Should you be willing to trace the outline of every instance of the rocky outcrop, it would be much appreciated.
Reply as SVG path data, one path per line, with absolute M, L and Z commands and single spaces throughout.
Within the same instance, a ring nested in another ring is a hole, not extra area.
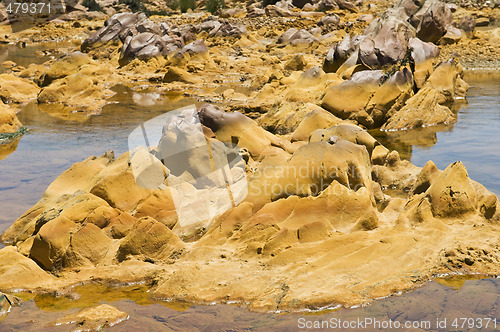
M 416 29 L 417 37 L 426 42 L 430 42 L 437 43 L 446 33 L 453 20 L 452 13 L 448 6 L 445 3 L 438 0 L 425 0 L 420 9 L 410 18 L 410 22 Z
M 427 80 L 423 86 L 414 96 L 407 100 L 403 107 L 398 110 L 394 109 L 389 114 L 389 118 L 382 128 L 384 130 L 392 130 L 409 129 L 440 124 L 448 124 L 456 121 L 455 116 L 451 110 L 446 106 L 453 102 L 456 97 L 464 97 L 468 87 L 461 77 L 462 71 L 461 66 L 453 59 L 439 65 Z
M 366 131 L 355 125 L 351 124 L 340 124 L 338 125 L 324 129 L 318 129 L 312 132 L 309 138 L 309 143 L 316 142 L 331 142 L 339 139 L 345 140 L 358 145 L 365 146 L 365 147 L 371 156 L 375 147 L 380 144 Z
M 380 16 L 377 9 L 371 12 L 376 18 L 361 36 L 349 35 L 330 49 L 322 70 L 316 55 L 326 51 L 330 40 L 340 40 L 345 31 L 336 31 L 345 24 L 349 33 L 359 32 L 374 17 L 346 12 L 358 10 L 347 2 L 324 0 L 315 5 L 304 3 L 305 8 L 344 8 L 342 20 L 334 14 L 300 13 L 284 0 L 266 9 L 273 18 L 249 20 L 248 31 L 235 19 L 223 20 L 186 13 L 181 19 L 190 23 L 178 26 L 178 16 L 168 24 L 136 14 L 117 14 L 84 43 L 84 53 L 75 52 L 39 67 L 18 68 L 21 77 L 35 80 L 43 89 L 37 96 L 39 103 L 54 102 L 68 106 L 97 104 L 106 98 L 104 84 L 147 78 L 158 93 L 221 101 L 220 108 L 209 104 L 184 110 L 181 119 L 168 120 L 169 113 L 156 124 L 158 141 L 134 148 L 117 159 L 110 153 L 75 164 L 49 186 L 39 202 L 17 219 L 0 239 L 8 246 L 0 250 L 0 292 L 24 288 L 38 292 L 56 291 L 59 295 L 74 284 L 92 282 L 103 283 L 142 282 L 153 299 L 181 300 L 191 303 L 238 302 L 258 311 L 296 311 L 317 309 L 332 305 L 357 305 L 418 287 L 438 274 L 496 273 L 500 262 L 499 239 L 500 206 L 496 196 L 469 178 L 462 163 L 454 163 L 442 172 L 431 162 L 421 169 L 375 139 L 366 128 L 381 128 L 392 131 L 455 121 L 450 104 L 468 90 L 457 58 L 436 66 L 440 48 L 422 40 L 434 23 L 438 29 L 446 20 L 427 21 L 430 16 L 441 13 L 438 5 L 413 22 L 425 1 L 400 1 L 398 7 Z M 126 315 L 104 306 L 64 318 L 53 324 L 76 322 L 83 328 L 101 327 Z M 264 15 L 259 3 L 248 4 L 248 16 Z M 237 192 L 223 175 L 244 180 Z M 20 126 L 8 112 L 9 127 Z M 255 32 L 267 38 L 259 43 L 253 39 Z M 440 37 L 436 44 L 445 43 L 448 37 Z M 14 64 L 7 64 L 16 77 Z M 143 138 L 141 127 L 136 138 Z M 235 11 L 226 15 L 243 15 Z
M 307 141 L 312 133 L 319 129 L 325 129 L 339 124 L 343 122 L 342 120 L 336 117 L 329 112 L 320 107 L 316 107 L 307 113 L 294 130 L 291 138 L 291 142 L 300 141 Z
M 285 32 L 278 38 L 277 43 L 280 44 L 289 44 L 293 45 L 306 44 L 310 44 L 318 41 L 318 39 L 312 35 L 308 30 L 302 29 L 298 30 L 294 28 L 291 28 Z
M 13 109 L 6 105 L 0 102 L 0 134 L 5 133 L 14 133 L 21 129 L 22 125 L 18 119 Z
M 62 56 L 53 63 L 41 78 L 43 87 L 37 97 L 38 103 L 59 103 L 69 108 L 77 107 L 79 111 L 84 109 L 90 114 L 99 114 L 103 105 L 106 103 L 106 98 L 113 94 L 104 83 L 105 79 L 107 84 L 119 81 L 114 74 L 113 69 L 105 65 L 98 64 L 87 55 L 80 52 L 74 52 L 67 55 Z
M 435 90 L 429 87 L 421 89 L 418 93 L 407 101 L 404 107 L 403 107 L 388 119 L 382 128 L 384 130 L 392 130 L 409 129 L 432 125 L 453 123 L 455 120 L 453 114 L 449 108 L 438 103 L 439 93 Z
M 439 49 L 435 44 L 429 43 L 424 42 L 417 38 L 411 38 L 409 41 L 409 45 L 412 49 L 411 56 L 414 61 L 415 68 L 413 73 L 414 77 L 415 86 L 419 89 L 423 86 L 425 82 L 433 71 L 435 63 L 440 53 Z
M 105 22 L 104 26 L 84 41 L 81 47 L 82 51 L 89 52 L 102 46 L 112 44 L 121 45 L 119 63 L 123 66 L 135 59 L 146 60 L 157 57 L 163 57 L 174 54 L 178 51 L 185 53 L 183 49 L 184 46 L 196 39 L 196 34 L 203 31 L 207 31 L 209 37 L 233 37 L 238 38 L 247 33 L 246 28 L 240 24 L 235 24 L 222 20 L 209 20 L 197 25 L 188 24 L 180 26 L 175 25 L 171 26 L 165 22 L 157 24 L 148 19 L 144 13 L 120 13 L 114 15 Z
M 202 83 L 202 79 L 180 68 L 173 67 L 169 67 L 163 78 L 163 82 L 169 83 L 174 82 L 180 82 L 192 84 Z
M 385 77 L 382 71 L 361 71 L 356 73 L 348 80 L 338 85 L 331 87 L 326 93 L 321 102 L 321 106 L 334 114 L 334 115 L 343 119 L 350 119 L 355 120 L 368 128 L 374 128 L 379 127 L 385 123 L 391 108 L 397 107 L 405 102 L 410 96 L 412 92 L 413 82 L 413 78 L 411 72 L 406 68 L 389 77 Z
M 289 142 L 273 135 L 262 128 L 253 120 L 237 112 L 226 113 L 211 105 L 205 105 L 200 108 L 199 113 L 201 124 L 211 129 L 214 133 L 216 138 L 223 142 L 237 142 L 238 146 L 245 148 L 253 159 L 258 160 L 263 158 L 276 149 L 290 149 Z
M 133 226 L 131 231 L 121 242 L 117 252 L 117 258 L 120 262 L 126 259 L 130 256 L 134 256 L 139 259 L 153 261 L 170 258 L 173 253 L 181 253 L 184 247 L 184 243 L 167 227 L 163 224 L 151 218 L 146 217 L 138 220 Z
M 53 322 L 48 326 L 58 326 L 71 324 L 78 327 L 80 329 L 87 331 L 97 331 L 107 327 L 112 327 L 128 319 L 129 315 L 108 304 L 102 304 L 97 306 L 81 309 L 77 314 L 69 314 Z
M 408 23 L 386 13 L 381 19 L 373 21 L 363 34 L 364 38 L 359 44 L 358 63 L 363 65 L 371 69 L 377 69 L 387 65 L 394 64 L 402 60 L 408 48 L 409 39 L 415 37 L 415 33 Z
M 63 56 L 59 58 L 54 62 L 50 66 L 40 79 L 41 83 L 41 86 L 46 86 L 50 85 L 54 81 L 66 77 L 79 71 L 83 67 L 88 65 L 96 63 L 86 54 L 76 51 Z
M 450 165 L 443 171 L 439 171 L 429 163 L 426 166 L 419 175 L 414 187 L 412 194 L 407 204 L 409 208 L 400 215 L 401 221 L 405 221 L 415 224 L 427 223 L 450 218 L 468 218 L 465 216 L 480 215 L 490 222 L 495 222 L 492 220 L 497 213 L 497 210 L 500 205 L 496 196 L 469 178 L 467 171 L 461 162 L 457 162 Z
M 75 164 L 52 183 L 37 204 L 14 223 L 2 236 L 2 241 L 11 245 L 0 250 L 0 291 L 15 289 L 22 285 L 30 289 L 58 289 L 89 280 L 150 281 L 152 298 L 165 298 L 199 302 L 243 300 L 256 310 L 299 310 L 306 307 L 320 307 L 330 303 L 355 304 L 416 287 L 438 273 L 477 271 L 494 271 L 500 260 L 500 251 L 493 245 L 499 234 L 500 208 L 497 197 L 469 178 L 461 162 L 452 164 L 442 173 L 430 162 L 422 170 L 380 144 L 367 132 L 352 124 L 339 124 L 324 128 L 322 121 L 338 122 L 334 116 L 318 107 L 309 110 L 294 132 L 301 139 L 291 143 L 292 136 L 279 137 L 259 127 L 256 122 L 237 112 L 224 112 L 210 104 L 197 109 L 203 142 L 222 148 L 221 142 L 237 143 L 243 157 L 249 192 L 243 200 L 214 217 L 202 228 L 193 228 L 187 233 L 174 203 L 176 195 L 189 195 L 204 188 L 207 182 L 199 181 L 205 159 L 197 149 L 182 152 L 185 158 L 169 158 L 179 153 L 164 147 L 173 142 L 193 144 L 193 123 L 178 127 L 176 121 L 167 121 L 159 145 L 127 153 L 115 160 L 110 153 Z M 464 266 L 453 261 L 449 264 L 443 253 L 458 246 L 485 249 L 489 257 Z M 161 171 L 160 182 L 167 180 L 169 187 L 158 185 L 156 175 L 149 172 L 155 164 Z M 179 164 L 171 164 L 171 160 L 185 160 L 191 169 L 187 174 Z M 358 281 L 355 290 L 351 290 L 352 280 L 345 280 L 346 271 Z M 179 189 L 170 186 L 177 179 L 184 179 L 185 185 Z M 389 196 L 387 189 L 399 190 L 407 195 Z M 205 206 L 197 203 L 187 207 L 194 213 Z M 210 189 L 210 198 L 217 199 L 217 190 Z M 416 269 L 421 281 L 413 282 Z M 149 189 L 138 186 L 154 183 Z
M 127 35 L 134 35 L 133 30 L 140 32 L 158 32 L 155 25 L 150 21 L 149 21 L 144 13 L 122 13 L 114 15 L 105 21 L 104 26 L 102 27 L 95 33 L 84 41 L 81 47 L 82 51 L 88 51 L 91 49 L 110 42 L 115 42 L 124 41 Z
M 321 101 L 323 107 L 342 119 L 351 119 L 368 128 L 381 127 L 386 130 L 406 129 L 453 122 L 455 117 L 445 103 L 453 103 L 455 95 L 464 97 L 468 87 L 461 77 L 462 68 L 456 64 L 457 60 L 450 60 L 453 64 L 444 64 L 434 67 L 439 54 L 439 48 L 431 42 L 449 43 L 454 33 L 458 39 L 462 37 L 451 24 L 451 12 L 445 4 L 436 0 L 430 0 L 417 2 L 402 0 L 395 5 L 367 27 L 362 35 L 352 38 L 348 33 L 343 41 L 333 44 L 327 54 L 323 64 L 324 72 L 335 72 L 348 80 L 329 89 Z M 449 37 L 443 37 L 447 33 Z
M 330 31 L 335 29 L 340 26 L 340 22 L 341 20 L 339 16 L 335 14 L 331 14 L 326 16 L 325 16 L 318 21 L 317 25 L 323 29 L 325 31 Z
M 298 13 L 293 12 L 289 9 L 280 7 L 276 5 L 269 5 L 264 8 L 266 16 L 275 17 L 294 17 L 298 16 Z
M 391 8 L 384 12 L 382 16 L 371 23 L 365 30 L 362 35 L 351 38 L 348 34 L 343 41 L 332 45 L 325 59 L 323 67 L 326 72 L 336 72 L 340 74 L 348 68 L 359 65 L 369 69 L 379 69 L 385 66 L 396 64 L 404 58 L 410 47 L 412 52 L 419 52 L 420 47 L 430 48 L 421 44 L 410 46 L 410 40 L 417 38 L 423 42 L 437 43 L 446 35 L 442 42 L 447 44 L 453 39 L 459 39 L 457 29 L 452 26 L 452 14 L 446 4 L 438 0 L 415 1 L 409 0 L 401 0 Z
M 32 260 L 20 254 L 16 248 L 12 246 L 10 246 L 0 249 L 0 277 L 0 288 L 3 290 L 12 289 L 10 290 L 27 289 L 37 290 L 46 289 L 50 289 L 53 285 L 55 281 L 54 276 L 48 273 L 41 268 Z

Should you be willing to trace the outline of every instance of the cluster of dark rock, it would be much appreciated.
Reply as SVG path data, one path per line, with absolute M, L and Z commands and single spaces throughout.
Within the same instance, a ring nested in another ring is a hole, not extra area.
M 377 69 L 388 65 L 392 65 L 402 60 L 409 48 L 416 52 L 423 51 L 431 56 L 435 56 L 435 47 L 428 43 L 437 43 L 448 35 L 454 34 L 461 38 L 461 31 L 452 25 L 453 19 L 451 10 L 446 4 L 438 0 L 401 0 L 398 4 L 388 10 L 379 18 L 373 21 L 366 29 L 362 35 L 352 37 L 347 34 L 343 41 L 333 45 L 329 51 L 324 63 L 324 72 L 335 72 L 342 66 L 353 66 L 359 64 L 368 69 Z M 466 19 L 462 24 L 469 32 L 474 28 L 474 22 Z
M 120 53 L 120 64 L 125 64 L 136 58 L 143 60 L 159 56 L 164 56 L 173 54 L 196 53 L 206 53 L 208 49 L 202 40 L 195 41 L 198 33 L 206 31 L 209 37 L 220 36 L 238 37 L 247 32 L 244 26 L 232 24 L 224 20 L 218 20 L 214 17 L 210 17 L 202 23 L 197 25 L 188 24 L 180 26 L 174 25 L 170 26 L 166 21 L 157 24 L 152 21 L 143 13 L 120 13 L 114 15 L 104 22 L 104 26 L 84 41 L 81 47 L 82 51 L 87 52 L 94 48 L 110 43 L 121 42 L 122 46 Z
M 274 3 L 270 2 L 251 2 L 246 6 L 247 17 L 258 17 L 262 16 L 279 17 L 299 17 L 300 13 L 292 10 L 298 8 L 305 11 L 328 11 L 341 9 L 356 13 L 360 11 L 357 6 L 362 2 L 354 2 L 347 0 L 292 0 L 290 1 L 282 0 Z
M 462 7 L 469 8 L 499 8 L 500 6 L 500 1 L 496 0 L 449 0 L 449 2 L 455 5 L 458 5 Z
M 322 101 L 323 107 L 342 119 L 351 119 L 368 128 L 381 128 L 385 130 L 398 130 L 454 122 L 453 112 L 448 108 L 456 97 L 463 97 L 468 87 L 462 79 L 462 69 L 457 60 L 453 58 L 436 66 L 436 61 L 439 55 L 439 48 L 435 44 L 441 42 L 454 28 L 451 10 L 446 4 L 438 0 L 401 0 L 368 26 L 362 35 L 351 37 L 348 33 L 342 41 L 332 45 L 324 60 L 323 70 L 328 73 L 336 73 L 349 80 L 329 89 Z M 461 23 L 471 31 L 475 24 L 465 17 Z

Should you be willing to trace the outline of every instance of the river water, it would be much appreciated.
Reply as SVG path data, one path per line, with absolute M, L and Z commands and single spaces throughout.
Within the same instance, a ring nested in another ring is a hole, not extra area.
M 449 324 L 456 318 L 497 318 L 500 327 L 500 309 L 499 305 L 500 283 L 498 279 L 471 280 L 456 278 L 450 281 L 431 282 L 420 289 L 405 295 L 380 300 L 365 308 L 342 310 L 305 315 L 297 314 L 266 314 L 250 313 L 244 309 L 229 305 L 197 306 L 156 303 L 138 299 L 144 292 L 139 288 L 123 295 L 123 290 L 106 290 L 88 302 L 70 301 L 61 305 L 61 298 L 35 298 L 14 309 L 7 317 L 0 318 L 0 330 L 67 330 L 69 327 L 45 328 L 47 323 L 81 307 L 96 303 L 107 302 L 130 314 L 129 320 L 110 329 L 124 332 L 138 328 L 142 331 L 162 329 L 183 330 L 296 330 L 300 321 L 305 324 L 317 320 L 371 318 L 405 321 L 431 320 L 434 325 L 437 318 L 447 318 Z M 127 150 L 127 136 L 138 124 L 168 111 L 198 102 L 178 94 L 156 93 L 154 86 L 126 85 L 114 87 L 116 94 L 99 116 L 87 116 L 81 113 L 68 113 L 54 107 L 40 107 L 34 102 L 22 107 L 17 116 L 30 131 L 22 138 L 7 145 L 0 145 L 0 234 L 4 231 L 14 220 L 38 201 L 48 185 L 60 174 L 74 163 L 93 155 L 99 155 L 114 149 L 116 157 Z M 471 86 L 466 100 L 461 101 L 457 124 L 444 127 L 434 127 L 394 134 L 388 137 L 377 132 L 377 138 L 417 165 L 422 166 L 431 158 L 441 170 L 456 160 L 463 161 L 472 178 L 500 196 L 500 147 L 500 76 L 487 76 L 468 73 L 466 79 Z M 50 58 L 51 54 L 27 56 L 28 51 L 10 46 L 7 53 L 3 45 L 0 49 L 0 58 L 12 60 L 19 64 L 40 63 Z M 93 292 L 82 288 L 82 298 Z

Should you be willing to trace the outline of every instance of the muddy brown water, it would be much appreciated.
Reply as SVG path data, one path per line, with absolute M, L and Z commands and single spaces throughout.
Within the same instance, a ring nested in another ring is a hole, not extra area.
M 339 325 L 338 320 L 357 321 L 367 318 L 382 323 L 391 321 L 429 321 L 432 327 L 422 326 L 422 330 L 436 330 L 437 318 L 441 323 L 446 318 L 447 330 L 479 330 L 479 324 L 485 325 L 488 318 L 500 320 L 499 304 L 500 280 L 492 278 L 482 280 L 460 277 L 445 281 L 432 282 L 419 289 L 404 295 L 379 300 L 366 307 L 354 309 L 340 309 L 314 313 L 284 314 L 259 314 L 231 305 L 204 306 L 181 303 L 151 302 L 142 286 L 113 289 L 93 285 L 76 288 L 81 298 L 70 300 L 65 297 L 22 295 L 26 301 L 21 306 L 13 308 L 7 316 L 0 317 L 0 331 L 67 331 L 72 326 L 46 327 L 49 322 L 87 306 L 102 303 L 109 303 L 130 314 L 130 319 L 109 329 L 119 331 L 141 330 L 240 331 L 294 330 L 327 323 L 331 329 Z M 88 117 L 82 113 L 69 113 L 52 105 L 41 107 L 33 103 L 24 106 L 17 116 L 30 131 L 19 140 L 0 146 L 0 234 L 25 211 L 38 201 L 48 185 L 67 168 L 91 155 L 99 155 L 114 149 L 116 157 L 127 150 L 127 136 L 137 125 L 167 111 L 200 102 L 193 98 L 186 98 L 179 94 L 155 92 L 151 87 L 125 85 L 114 87 L 116 94 L 103 109 L 101 115 Z M 431 158 L 441 170 L 456 160 L 462 160 L 472 177 L 500 196 L 500 147 L 500 75 L 468 73 L 466 79 L 471 86 L 466 100 L 461 101 L 456 125 L 426 128 L 400 133 L 371 132 L 380 140 L 417 165 L 422 166 Z M 41 63 L 49 59 L 52 55 L 33 55 L 34 48 L 18 48 L 0 45 L 0 59 L 13 61 L 25 66 L 31 63 Z M 42 51 L 45 46 L 36 46 L 36 51 Z M 493 328 L 493 321 L 489 321 L 488 330 Z

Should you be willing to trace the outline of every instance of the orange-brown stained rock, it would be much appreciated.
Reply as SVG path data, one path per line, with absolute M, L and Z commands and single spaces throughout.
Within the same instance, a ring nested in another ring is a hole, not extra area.
M 16 247 L 8 246 L 0 250 L 0 287 L 2 290 L 35 289 L 49 289 L 53 286 L 55 279 L 53 275 L 45 271 L 32 260 L 17 252 Z
M 129 256 L 137 256 L 154 260 L 167 258 L 175 251 L 180 252 L 184 247 L 184 243 L 173 232 L 160 222 L 158 222 L 151 218 L 146 217 L 138 220 L 128 235 L 122 240 L 117 253 L 117 257 L 119 261 L 123 261 Z
M 88 265 L 94 265 L 99 263 L 109 249 L 113 241 L 98 227 L 92 223 L 88 223 L 83 227 L 81 228 L 71 237 L 69 245 L 64 258 L 64 265 L 68 267 L 74 267 Z
M 427 191 L 428 197 L 432 207 L 432 211 L 435 216 L 445 217 L 454 216 L 459 216 L 465 213 L 476 211 L 478 206 L 476 198 L 476 192 L 469 177 L 464 165 L 460 162 L 456 162 L 447 167 L 434 181 Z
M 0 100 L 0 134 L 5 133 L 15 133 L 20 129 L 22 125 L 13 109 L 8 106 L 4 104 Z
M 59 216 L 49 221 L 41 227 L 33 242 L 29 257 L 38 263 L 42 267 L 47 270 L 61 267 L 63 263 L 63 258 L 70 243 L 72 233 L 76 231 L 78 227 L 74 222 L 63 216 Z
M 36 84 L 29 80 L 15 76 L 12 74 L 0 74 L 0 98 L 5 102 L 9 102 L 20 103 L 27 102 L 36 98 L 38 93 L 40 89 Z

